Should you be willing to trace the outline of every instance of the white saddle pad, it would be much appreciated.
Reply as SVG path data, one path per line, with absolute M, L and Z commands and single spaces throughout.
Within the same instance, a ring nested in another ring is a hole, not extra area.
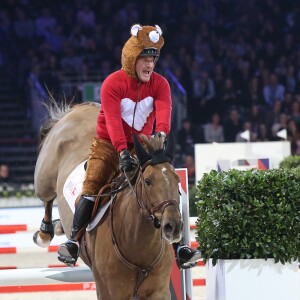
M 85 160 L 74 169 L 67 178 L 63 188 L 63 194 L 73 213 L 74 215 L 75 209 L 75 202 L 79 194 L 81 193 L 84 179 L 85 175 L 85 168 L 86 160 Z M 93 229 L 100 221 L 104 215 L 112 200 L 110 200 L 107 204 L 102 207 L 97 213 L 95 217 L 88 226 L 86 230 L 89 231 Z

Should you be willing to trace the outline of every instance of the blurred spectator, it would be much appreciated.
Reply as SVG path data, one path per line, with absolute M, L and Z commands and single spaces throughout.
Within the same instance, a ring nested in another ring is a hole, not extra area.
M 24 42 L 24 40 L 29 40 L 33 38 L 35 34 L 35 25 L 33 20 L 29 18 L 28 18 L 27 14 L 22 8 L 18 7 L 16 9 L 16 14 L 17 18 L 14 22 L 14 27 L 15 33 L 18 38 Z
M 262 54 L 263 58 L 266 63 L 267 68 L 271 70 L 276 63 L 276 62 L 278 59 L 277 54 L 275 50 L 275 47 L 274 42 L 276 41 L 277 37 L 275 30 L 273 30 L 273 24 L 270 23 L 270 20 L 265 20 L 265 25 L 270 27 L 268 28 L 272 29 L 269 31 L 270 35 L 266 38 L 266 36 L 263 36 L 263 39 L 267 41 L 264 46 L 264 53 Z
M 49 32 L 46 37 L 45 40 L 50 46 L 52 51 L 56 52 L 54 53 L 59 53 L 62 51 L 64 42 L 65 42 L 66 38 L 65 34 L 64 36 L 63 27 L 60 25 L 56 25 L 53 31 Z
M 49 8 L 45 7 L 42 10 L 41 15 L 36 18 L 35 23 L 35 27 L 36 33 L 38 36 L 42 36 L 47 37 L 48 34 L 54 31 L 57 24 L 57 20 L 56 19 L 51 13 Z
M 223 69 L 222 64 L 218 63 L 216 63 L 213 73 L 212 79 L 214 80 L 215 90 L 217 103 L 219 103 L 219 99 L 220 99 L 223 87 L 224 77 L 224 73 Z
M 271 110 L 269 109 L 266 110 L 264 115 L 265 117 L 265 122 L 268 127 L 271 128 L 273 124 L 278 122 L 279 120 L 280 113 L 282 112 L 282 102 L 278 100 L 276 100 Z
M 220 143 L 224 142 L 224 137 L 223 126 L 221 125 L 221 121 L 219 113 L 213 113 L 211 116 L 211 122 L 204 125 L 204 140 L 206 143 L 210 143 L 215 142 Z
M 194 78 L 193 83 L 193 99 L 195 107 L 195 111 L 194 112 L 197 116 L 197 120 L 198 124 L 200 124 L 208 121 L 208 116 L 210 116 L 212 112 L 212 108 L 216 106 L 215 100 L 215 89 L 213 80 L 209 76 L 208 71 L 202 71 L 200 77 Z
M 231 109 L 229 113 L 229 117 L 224 123 L 224 132 L 225 142 L 235 142 L 237 134 L 242 131 L 243 127 L 241 118 L 239 113 L 237 109 L 233 108 L 234 109 Z
M 43 62 L 43 64 L 38 65 L 43 68 L 42 71 L 39 76 L 39 80 L 43 87 L 47 89 L 55 98 L 59 98 L 58 96 L 61 89 L 60 71 L 59 63 L 56 56 L 53 53 L 45 51 L 45 58 Z
M 188 184 L 195 184 L 196 169 L 195 166 L 194 156 L 190 154 L 186 154 L 188 155 L 184 155 L 184 159 L 183 166 L 185 168 L 187 168 L 188 178 Z
M 285 87 L 281 84 L 278 81 L 277 75 L 275 74 L 271 74 L 269 77 L 268 83 L 264 86 L 263 90 L 265 103 L 269 106 L 271 106 L 272 107 L 276 100 L 283 101 L 284 99 Z
M 276 140 L 282 140 L 277 135 L 278 132 L 284 129 L 287 129 L 288 119 L 288 115 L 286 113 L 282 112 L 281 112 L 279 116 L 278 122 L 277 120 L 272 126 L 271 129 L 271 136 L 272 140 L 278 141 Z
M 299 125 L 300 127 L 300 103 L 297 101 L 293 101 L 292 103 L 290 116 L 292 120 L 293 119 L 296 123 L 298 128 L 300 128 Z
M 262 88 L 259 80 L 258 77 L 253 77 L 250 81 L 248 86 L 246 88 L 243 97 L 243 101 L 242 101 L 245 107 L 250 107 L 253 105 L 260 105 L 264 104 L 264 101 Z
M 293 97 L 292 93 L 288 92 L 286 92 L 284 96 L 284 99 L 282 103 L 282 108 L 281 110 L 283 111 L 289 115 L 290 115 L 292 111 Z
M 286 73 L 283 79 L 284 86 L 286 87 L 286 91 L 290 93 L 294 93 L 296 92 L 297 84 L 296 76 L 295 72 L 295 68 L 293 65 L 289 65 L 287 69 Z
M 294 155 L 298 150 L 298 142 L 300 139 L 299 131 L 298 131 L 296 123 L 293 119 L 289 119 L 287 122 L 287 140 L 290 141 L 291 145 L 291 154 Z
M 90 32 L 94 30 L 96 23 L 95 13 L 94 12 L 88 4 L 84 4 L 82 8 L 81 8 L 77 11 L 76 18 L 77 22 L 85 32 Z
M 243 130 L 237 133 L 235 140 L 237 142 L 255 142 L 257 138 L 257 134 L 252 130 L 252 123 L 249 121 L 245 121 L 243 124 Z M 242 133 L 248 131 L 249 133 L 249 140 L 246 139 L 241 136 Z
M 251 124 L 252 130 L 253 132 L 257 133 L 258 131 L 259 124 L 263 123 L 265 121 L 264 116 L 261 109 L 258 105 L 253 104 L 250 108 L 250 110 L 248 114 L 247 113 L 246 118 L 252 125 Z
M 121 28 L 127 28 L 132 25 L 136 23 L 138 23 L 139 17 L 139 13 L 137 9 L 137 4 L 139 4 L 135 1 L 128 1 L 123 4 L 118 12 L 115 14 L 116 20 L 115 20 Z M 168 7 L 168 3 L 162 2 L 164 3 L 160 3 L 161 7 L 157 13 L 163 13 L 163 12 L 167 5 Z
M 281 55 L 276 64 L 275 71 L 275 72 L 280 80 L 282 80 L 284 77 L 287 71 L 287 57 L 283 55 Z
M 60 65 L 66 75 L 75 76 L 80 74 L 81 73 L 83 61 L 81 56 L 77 55 L 73 46 L 69 44 L 66 44 L 64 48 L 64 53 L 60 61 Z
M 6 164 L 1 164 L 0 167 L 0 185 L 2 188 L 3 189 L 7 189 L 8 186 L 14 183 L 10 175 L 10 173 L 9 166 Z
M 82 52 L 84 51 L 86 47 L 87 39 L 86 34 L 84 34 L 82 29 L 79 25 L 75 25 L 72 30 L 72 31 L 68 37 L 68 44 L 75 48 L 75 51 L 78 52 Z M 98 33 L 101 34 L 101 33 L 102 32 Z
M 240 104 L 239 102 L 237 90 L 235 88 L 232 79 L 228 78 L 226 79 L 225 79 L 222 91 L 220 97 L 219 107 L 222 112 L 227 112 L 229 111 L 231 107 L 236 106 Z
M 188 120 L 187 118 L 182 121 L 182 125 L 177 134 L 177 145 L 178 143 L 180 149 L 178 150 L 183 154 L 189 154 L 193 155 L 194 151 L 194 144 L 203 142 L 203 137 L 201 136 L 201 132 L 199 132 L 198 128 L 192 125 L 189 119 Z
M 262 123 L 260 124 L 259 124 L 257 133 L 257 137 L 256 141 L 259 142 L 271 141 L 270 140 L 270 134 L 267 126 L 265 125 L 267 124 Z

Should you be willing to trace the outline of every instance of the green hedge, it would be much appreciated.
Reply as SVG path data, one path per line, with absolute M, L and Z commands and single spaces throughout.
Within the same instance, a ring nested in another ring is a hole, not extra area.
M 12 184 L 2 184 L 4 185 L 0 185 L 0 199 L 3 198 L 17 198 L 32 197 L 35 195 L 34 186 L 33 184 L 24 184 L 20 185 Z
M 300 260 L 300 175 L 299 169 L 287 170 L 288 169 L 256 170 L 242 171 L 233 169 L 227 172 L 212 171 L 204 176 L 197 184 L 197 227 L 197 240 L 205 262 L 212 257 L 214 266 L 218 259 L 231 259 L 274 258 L 276 262 L 280 261 L 282 263 Z
M 279 167 L 282 168 L 288 169 L 297 168 L 300 166 L 300 156 L 289 156 L 285 158 L 279 163 Z
M 19 190 L 14 190 L 10 191 L 4 190 L 5 191 L 0 191 L 0 199 L 3 198 L 14 198 L 33 197 L 35 194 L 36 193 L 32 190 L 23 191 Z
M 196 204 L 197 200 L 196 196 L 197 194 L 197 189 L 196 185 L 189 185 L 189 211 L 190 217 L 196 217 L 197 215 L 197 208 Z

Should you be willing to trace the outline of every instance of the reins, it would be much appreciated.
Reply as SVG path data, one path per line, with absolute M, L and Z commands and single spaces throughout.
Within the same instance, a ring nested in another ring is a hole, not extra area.
M 103 186 L 97 195 L 89 195 L 90 197 L 94 197 L 98 198 L 116 195 L 117 194 L 122 191 L 129 186 L 132 187 L 132 182 L 136 182 L 135 181 L 137 178 L 139 173 L 139 169 L 137 168 L 136 168 L 131 178 L 128 177 L 126 173 L 124 173 L 124 175 L 126 179 L 121 185 L 121 186 L 115 189 L 111 189 L 116 185 L 116 181 L 114 181 Z M 110 189 L 110 191 L 106 193 L 102 192 L 108 189 Z

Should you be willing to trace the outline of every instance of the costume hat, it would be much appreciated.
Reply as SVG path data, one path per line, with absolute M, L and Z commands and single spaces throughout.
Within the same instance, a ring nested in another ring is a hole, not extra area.
M 160 54 L 160 50 L 164 44 L 164 40 L 162 36 L 162 32 L 161 28 L 157 25 L 153 26 L 143 26 L 136 24 L 131 27 L 131 36 L 125 44 L 122 50 L 122 55 L 121 60 L 122 68 L 128 75 L 137 79 L 135 68 L 136 61 L 139 56 L 153 56 L 158 58 Z

